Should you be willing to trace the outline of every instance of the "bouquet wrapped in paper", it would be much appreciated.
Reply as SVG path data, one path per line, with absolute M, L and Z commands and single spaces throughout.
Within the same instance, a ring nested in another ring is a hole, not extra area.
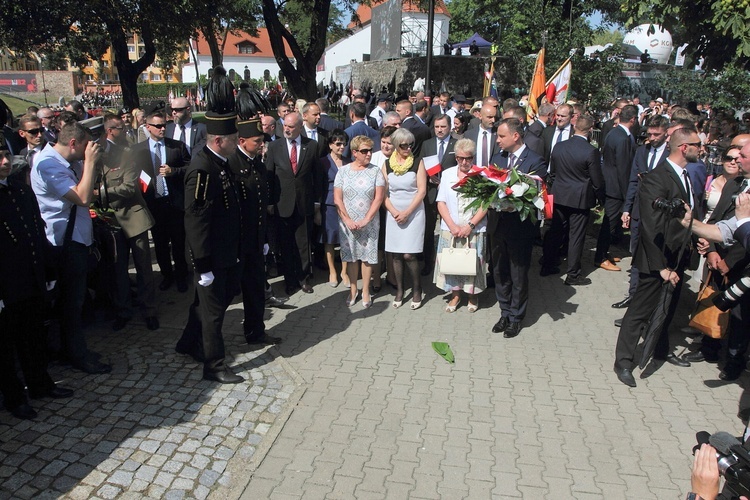
M 471 208 L 491 209 L 508 212 L 518 212 L 522 221 L 529 218 L 535 223 L 539 217 L 538 212 L 543 212 L 548 201 L 544 181 L 538 176 L 521 172 L 515 168 L 505 169 L 500 169 L 493 165 L 484 167 L 474 165 L 466 176 L 453 186 L 454 190 L 473 200 L 469 206 Z

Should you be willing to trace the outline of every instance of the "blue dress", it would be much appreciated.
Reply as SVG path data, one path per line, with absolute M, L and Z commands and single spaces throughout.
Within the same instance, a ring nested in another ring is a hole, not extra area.
M 325 180 L 325 190 L 322 197 L 323 201 L 321 212 L 321 222 L 320 243 L 337 245 L 340 241 L 339 234 L 339 218 L 337 209 L 334 203 L 333 193 L 334 183 L 338 170 L 338 168 L 330 154 L 321 159 L 323 177 Z M 343 166 L 350 162 L 347 158 L 342 157 Z

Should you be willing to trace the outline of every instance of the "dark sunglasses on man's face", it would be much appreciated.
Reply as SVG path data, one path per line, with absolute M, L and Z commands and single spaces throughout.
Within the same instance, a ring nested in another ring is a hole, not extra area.
M 172 108 L 172 111 L 175 112 L 181 112 L 186 110 L 188 108 L 186 107 L 180 107 L 176 108 Z
M 158 129 L 162 129 L 166 127 L 166 124 L 148 124 L 146 125 L 151 126 Z
M 34 129 L 22 130 L 26 133 L 33 135 L 37 135 L 41 132 L 41 128 L 32 128 Z

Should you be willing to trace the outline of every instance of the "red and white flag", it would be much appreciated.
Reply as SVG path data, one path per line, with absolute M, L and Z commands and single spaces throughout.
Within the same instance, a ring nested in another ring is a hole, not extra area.
M 437 155 L 428 156 L 423 158 L 425 168 L 429 176 L 433 176 L 441 172 L 442 168 L 439 160 Z
M 547 101 L 557 106 L 566 102 L 569 90 L 572 71 L 572 65 L 569 57 L 548 81 L 546 85 L 546 93 Z
M 141 173 L 139 177 L 140 184 L 141 186 L 142 192 L 146 192 L 150 184 L 151 180 L 151 176 L 150 176 L 142 170 Z

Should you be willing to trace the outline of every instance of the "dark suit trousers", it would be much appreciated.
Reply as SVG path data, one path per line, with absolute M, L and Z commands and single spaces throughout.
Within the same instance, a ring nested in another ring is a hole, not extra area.
M 631 219 L 630 228 L 630 253 L 634 256 L 637 248 L 640 232 L 640 223 L 639 219 Z M 631 265 L 629 283 L 628 296 L 634 296 L 639 280 L 639 272 L 635 266 Z
M 128 239 L 122 231 L 117 234 L 116 242 L 117 246 L 117 259 L 114 274 L 114 297 L 113 301 L 117 310 L 118 317 L 131 318 L 133 314 L 132 310 L 129 273 L 128 273 L 131 249 L 133 253 L 133 260 L 137 275 L 138 291 L 138 296 L 146 317 L 156 316 L 155 286 L 152 267 L 150 250 L 147 231 Z
M 59 296 L 58 302 L 60 313 L 60 329 L 62 350 L 74 363 L 82 363 L 88 360 L 90 356 L 82 324 L 82 312 L 87 290 L 88 259 L 90 252 L 90 248 L 78 242 L 71 241 L 63 246 L 59 279 L 57 285 Z
M 426 268 L 430 269 L 434 268 L 436 257 L 436 251 L 435 230 L 438 212 L 437 213 L 436 202 L 429 203 L 426 199 L 424 203 L 425 215 L 425 230 L 423 248 L 423 254 L 424 264 Z
M 619 333 L 616 345 L 615 358 L 615 369 L 632 369 L 639 364 L 634 358 L 638 342 L 648 326 L 648 321 L 657 306 L 661 297 L 663 281 L 659 273 L 640 273 L 638 287 L 631 303 L 625 314 Z M 676 286 L 667 310 L 667 314 L 654 351 L 654 357 L 663 359 L 669 352 L 669 340 L 668 331 L 678 303 L 683 281 L 684 272 L 681 268 L 678 272 L 680 280 Z
M 182 336 L 178 342 L 178 349 L 190 352 L 194 357 L 203 360 L 205 369 L 212 371 L 220 370 L 223 366 L 225 357 L 225 351 L 222 330 L 223 322 L 226 311 L 239 287 L 240 264 L 228 268 L 213 271 L 214 277 L 213 283 L 208 286 L 202 286 L 198 284 L 200 277 L 197 272 L 194 280 L 195 292 L 195 298 L 190 307 L 188 320 Z
M 497 230 L 491 237 L 491 248 L 496 295 L 502 316 L 508 318 L 512 322 L 521 322 L 525 316 L 528 302 L 528 274 L 530 266 L 532 249 L 534 240 L 529 238 L 518 238 L 511 234 L 501 234 Z
M 12 409 L 25 402 L 23 387 L 16 374 L 16 353 L 18 358 L 26 384 L 31 391 L 42 392 L 52 387 L 54 383 L 48 374 L 46 353 L 47 333 L 44 324 L 44 298 L 34 297 L 10 304 L 6 304 L 0 315 L 0 391 L 4 398 L 4 403 L 7 408 Z
M 313 216 L 305 216 L 297 208 L 291 217 L 279 217 L 279 250 L 286 286 L 296 287 L 302 282 L 306 280 L 310 273 L 311 250 L 310 245 L 313 222 Z
M 594 261 L 596 265 L 606 259 L 612 239 L 619 240 L 622 234 L 622 224 L 621 220 L 623 200 L 607 196 L 605 202 L 605 214 L 603 218 L 598 238 Z
M 555 205 L 552 222 L 549 232 L 545 235 L 544 244 L 544 266 L 553 267 L 560 247 L 566 234 L 568 235 L 568 263 L 567 274 L 568 278 L 578 278 L 581 273 L 581 262 L 587 226 L 591 209 L 584 209 Z
M 265 332 L 264 316 L 265 304 L 265 273 L 264 256 L 259 252 L 244 255 L 241 284 L 244 312 L 244 331 L 245 337 L 249 339 L 262 337 Z
M 184 218 L 184 212 L 173 206 L 167 197 L 163 197 L 151 201 L 148 206 L 155 220 L 155 225 L 150 229 L 153 237 L 156 257 L 161 273 L 164 277 L 185 278 L 188 273 L 186 257 Z M 174 267 L 171 265 L 174 259 Z

